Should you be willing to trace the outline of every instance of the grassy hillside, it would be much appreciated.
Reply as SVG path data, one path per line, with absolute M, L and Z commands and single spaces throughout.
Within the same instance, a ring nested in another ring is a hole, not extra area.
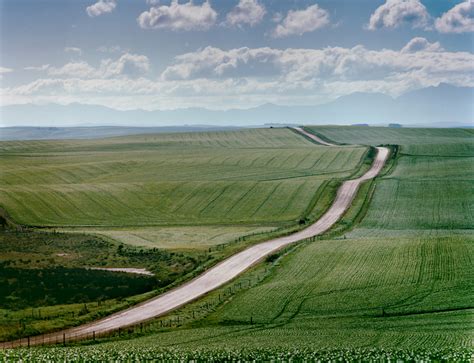
M 138 247 L 187 250 L 204 250 L 226 244 L 241 240 L 247 236 L 259 236 L 277 230 L 277 227 L 270 227 L 248 226 L 243 225 L 229 226 L 223 225 L 215 226 L 185 226 L 163 227 L 130 227 L 110 229 L 111 228 L 90 228 L 82 229 L 78 228 L 74 229 L 62 230 L 66 232 L 83 232 L 89 234 L 96 234 L 107 237 L 120 242 Z
M 474 257 L 472 227 L 473 221 L 471 169 L 473 156 L 465 152 L 454 156 L 453 151 L 459 145 L 469 145 L 470 141 L 462 130 L 423 130 L 424 136 L 417 130 L 404 131 L 408 135 L 406 141 L 400 133 L 397 140 L 402 146 L 395 165 L 375 185 L 373 196 L 358 225 L 338 237 L 302 244 L 292 252 L 276 260 L 270 259 L 259 269 L 268 271 L 265 279 L 230 296 L 226 302 L 214 308 L 203 318 L 178 329 L 166 329 L 157 334 L 130 341 L 120 349 L 115 343 L 97 347 L 97 353 L 128 351 L 146 355 L 169 354 L 198 354 L 193 352 L 204 350 L 208 356 L 224 351 L 228 354 L 265 354 L 273 352 L 337 349 L 330 356 L 359 353 L 366 358 L 380 349 L 393 351 L 392 355 L 428 351 L 443 357 L 444 351 L 472 351 L 473 311 L 473 282 L 472 261 Z M 380 130 L 370 138 L 372 144 L 387 143 L 394 131 L 386 128 L 387 136 Z M 406 150 L 423 144 L 423 154 L 406 154 Z M 450 359 L 469 361 L 469 354 L 453 353 Z M 361 134 L 352 134 L 357 143 L 363 141 L 365 128 L 359 128 Z M 206 303 L 205 299 L 186 309 L 196 309 Z M 241 277 L 242 281 L 253 280 L 251 272 Z M 323 135 L 328 128 L 314 129 Z M 431 143 L 432 131 L 438 135 Z M 363 349 L 350 352 L 343 349 Z M 351 142 L 341 137 L 338 141 Z M 396 353 L 401 348 L 405 353 Z
M 75 290 L 61 300 L 51 296 L 55 287 L 42 286 L 31 306 L 24 303 L 24 286 L 47 275 L 62 283 L 82 269 L 92 266 L 113 267 L 145 267 L 155 273 L 158 288 L 166 288 L 193 275 L 246 245 L 279 233 L 283 227 L 295 228 L 306 217 L 313 218 L 326 209 L 333 196 L 337 180 L 359 172 L 367 150 L 363 147 L 344 147 L 332 149 L 318 146 L 287 129 L 255 129 L 242 131 L 144 135 L 88 140 L 22 141 L 0 142 L 0 203 L 14 220 L 26 225 L 49 226 L 48 233 L 8 231 L 0 231 L 0 262 L 6 266 L 0 274 L 0 280 L 9 281 L 8 302 L 21 298 L 22 304 L 1 303 L 0 338 L 32 334 L 83 322 L 130 303 L 114 299 L 129 297 L 133 289 L 129 288 L 120 295 L 104 294 L 99 305 L 96 293 L 102 289 L 114 290 L 109 286 L 103 287 L 104 272 L 83 272 L 98 278 L 89 278 L 91 293 L 80 301 L 98 304 L 86 314 L 77 315 L 84 306 L 70 303 L 75 299 Z M 25 306 L 43 309 L 43 317 L 33 316 Z
M 354 207 L 340 224 L 350 227 L 338 235 L 304 243 L 286 253 L 269 259 L 228 286 L 172 314 L 188 318 L 179 328 L 151 328 L 151 335 L 117 343 L 104 343 L 91 349 L 86 347 L 33 351 L 39 357 L 54 353 L 57 358 L 75 355 L 135 357 L 219 357 L 225 359 L 244 356 L 248 359 L 282 359 L 290 357 L 361 360 L 402 358 L 406 360 L 423 359 L 470 361 L 473 350 L 472 337 L 474 304 L 472 262 L 474 258 L 472 165 L 474 156 L 471 133 L 467 130 L 391 129 L 356 127 L 313 127 L 316 133 L 339 142 L 373 145 L 390 143 L 401 145 L 394 163 L 373 184 L 364 186 L 362 190 L 372 196 L 360 210 Z M 355 205 L 360 206 L 365 197 L 361 195 Z M 196 311 L 199 315 L 195 320 L 189 317 Z M 349 225 L 354 220 L 358 220 L 358 225 Z M 242 284 L 247 287 L 231 289 Z
M 414 149 L 419 145 L 439 145 L 434 149 L 430 151 L 436 154 L 446 154 L 446 149 L 456 145 L 460 145 L 460 149 L 465 148 L 467 154 L 472 156 L 474 145 L 473 138 L 474 134 L 474 130 L 470 129 L 422 128 L 398 128 L 355 126 L 309 126 L 306 128 L 330 140 L 340 143 L 368 145 L 391 144 L 395 144 L 400 145 Z
M 244 131 L 132 136 L 99 140 L 2 142 L 0 162 L 0 202 L 15 220 L 24 224 L 48 226 L 119 226 L 221 224 L 257 224 L 294 223 L 314 207 L 317 192 L 325 193 L 328 180 L 345 178 L 357 171 L 366 149 L 362 147 L 328 148 L 318 147 L 287 129 L 257 129 Z

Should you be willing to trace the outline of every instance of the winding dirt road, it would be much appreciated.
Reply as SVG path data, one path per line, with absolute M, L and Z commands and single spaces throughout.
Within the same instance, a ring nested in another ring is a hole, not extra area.
M 346 181 L 342 184 L 330 209 L 316 222 L 305 229 L 291 235 L 273 239 L 250 247 L 228 258 L 189 282 L 166 293 L 131 308 L 111 315 L 103 319 L 91 323 L 66 330 L 30 339 L 29 345 L 63 342 L 63 339 L 73 340 L 78 336 L 100 334 L 142 322 L 149 319 L 163 315 L 179 307 L 196 299 L 228 282 L 270 254 L 286 246 L 302 240 L 325 232 L 338 221 L 351 204 L 361 183 L 366 180 L 374 178 L 382 169 L 389 153 L 389 149 L 382 147 L 377 147 L 378 152 L 375 160 L 370 170 L 357 179 Z M 319 143 L 329 146 L 336 146 L 322 140 L 300 128 L 294 129 Z M 14 346 L 27 345 L 28 341 L 24 339 L 20 342 L 15 342 Z M 12 346 L 12 342 L 0 344 L 0 347 L 6 348 Z

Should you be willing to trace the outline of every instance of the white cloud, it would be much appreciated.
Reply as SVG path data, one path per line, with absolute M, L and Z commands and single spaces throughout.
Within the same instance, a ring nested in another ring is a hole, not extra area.
M 175 58 L 175 63 L 164 70 L 161 76 L 162 81 L 172 81 L 200 79 L 236 79 L 240 78 L 271 79 L 290 85 L 299 85 L 303 82 L 316 83 L 321 82 L 326 83 L 336 81 L 353 82 L 375 80 L 381 82 L 396 75 L 410 77 L 416 73 L 417 77 L 424 74 L 429 84 L 430 78 L 448 83 L 460 83 L 463 78 L 468 83 L 474 80 L 474 55 L 466 52 L 445 52 L 439 43 L 431 43 L 423 38 L 414 38 L 400 50 L 370 50 L 360 45 L 351 48 L 331 47 L 320 49 L 302 49 L 246 48 L 246 47 L 228 50 L 211 47 L 195 52 L 184 54 Z
M 48 64 L 43 64 L 45 65 L 37 66 L 32 66 L 24 67 L 24 70 L 31 71 L 45 71 L 51 66 Z
M 96 68 L 84 62 L 69 63 L 59 68 L 48 67 L 44 77 L 20 86 L 4 89 L 2 95 L 3 99 L 17 102 L 42 101 L 56 102 L 60 99 L 72 102 L 89 102 L 118 107 L 187 107 L 199 105 L 203 107 L 247 107 L 267 102 L 290 104 L 314 104 L 355 92 L 379 92 L 393 96 L 415 89 L 446 83 L 458 86 L 474 87 L 474 54 L 467 52 L 452 52 L 444 50 L 438 42 L 432 43 L 423 38 L 414 38 L 400 50 L 384 49 L 372 50 L 360 45 L 351 48 L 335 47 L 312 49 L 239 48 L 227 50 L 211 47 L 178 56 L 172 65 L 165 69 L 159 79 L 145 78 L 150 65 L 146 56 L 126 54 L 114 60 L 104 60 Z
M 4 74 L 13 72 L 13 69 L 4 67 L 0 67 L 0 80 L 2 80 Z
M 329 13 L 324 9 L 320 8 L 316 3 L 303 10 L 290 10 L 281 23 L 277 25 L 272 34 L 275 37 L 284 37 L 292 35 L 301 35 L 307 32 L 311 32 L 329 25 L 330 21 Z
M 108 13 L 112 12 L 116 7 L 117 3 L 116 4 L 116 0 L 100 0 L 95 3 L 96 4 L 91 5 L 86 8 L 86 11 L 89 17 L 94 17 L 102 15 Z
M 66 53 L 70 53 L 75 54 L 81 56 L 82 54 L 82 50 L 80 48 L 76 47 L 65 47 L 64 50 Z
M 227 77 L 231 75 L 239 77 L 239 72 L 245 67 L 247 74 L 250 69 L 255 76 L 262 76 L 263 69 L 259 66 L 264 65 L 268 74 L 268 67 L 272 67 L 272 62 L 276 52 L 282 52 L 269 48 L 261 48 L 251 49 L 246 47 L 234 49 L 226 51 L 219 48 L 209 46 L 200 51 L 188 53 L 175 57 L 175 64 L 170 66 L 165 69 L 161 76 L 162 80 L 174 80 L 196 78 L 205 78 Z
M 13 69 L 5 67 L 0 67 L 0 74 L 10 73 L 13 72 Z
M 104 53 L 115 53 L 119 52 L 124 51 L 120 46 L 116 45 L 117 46 L 101 46 L 97 48 L 97 51 Z
M 70 62 L 59 68 L 50 66 L 46 70 L 48 75 L 56 77 L 70 77 L 89 78 L 96 77 L 98 74 L 95 68 L 84 61 L 80 61 L 78 62 Z
M 102 61 L 100 71 L 104 78 L 121 76 L 134 77 L 147 73 L 150 69 L 150 62 L 147 56 L 127 53 L 124 53 L 118 60 L 114 61 L 110 60 Z
M 239 3 L 227 14 L 225 24 L 229 26 L 241 26 L 245 24 L 253 26 L 261 22 L 266 12 L 265 7 L 256 0 L 239 0 Z
M 429 41 L 424 38 L 420 37 L 415 37 L 406 44 L 402 49 L 402 53 L 412 53 L 420 51 L 433 52 L 443 51 L 443 49 L 440 44 L 439 42 L 430 43 Z
M 150 61 L 146 56 L 126 53 L 115 60 L 109 59 L 102 60 L 99 67 L 95 67 L 84 61 L 72 62 L 66 64 L 61 67 L 53 67 L 49 65 L 43 65 L 39 67 L 25 67 L 26 70 L 42 71 L 46 72 L 49 76 L 56 77 L 71 77 L 81 79 L 102 79 L 118 77 L 137 77 L 148 72 L 150 68 Z
M 467 0 L 455 6 L 447 12 L 443 14 L 440 18 L 436 19 L 435 26 L 438 31 L 444 33 L 457 33 L 474 32 L 474 0 Z
M 370 18 L 368 29 L 373 30 L 384 28 L 396 28 L 404 24 L 408 24 L 415 28 L 419 28 L 428 29 L 430 21 L 430 17 L 424 5 L 418 0 L 386 0 L 386 3 L 377 8 Z
M 140 14 L 137 20 L 141 28 L 146 29 L 169 29 L 173 31 L 207 30 L 216 23 L 217 16 L 217 12 L 213 9 L 208 1 L 205 2 L 200 5 L 194 5 L 191 0 L 187 3 L 179 4 L 177 0 L 173 0 L 169 6 L 165 5 L 152 7 L 147 11 Z

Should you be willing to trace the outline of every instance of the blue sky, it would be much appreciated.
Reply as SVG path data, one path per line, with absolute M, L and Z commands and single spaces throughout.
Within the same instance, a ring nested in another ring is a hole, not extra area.
M 474 28 L 474 2 L 470 0 L 322 0 L 318 1 L 296 0 L 196 0 L 192 2 L 185 0 L 0 0 L 0 60 L 1 104 L 32 103 L 66 103 L 75 102 L 104 105 L 120 109 L 165 109 L 194 106 L 223 109 L 237 107 L 245 108 L 269 102 L 280 104 L 314 104 L 323 103 L 352 92 L 381 92 L 395 97 L 411 90 L 447 83 L 459 86 L 474 86 L 473 32 Z

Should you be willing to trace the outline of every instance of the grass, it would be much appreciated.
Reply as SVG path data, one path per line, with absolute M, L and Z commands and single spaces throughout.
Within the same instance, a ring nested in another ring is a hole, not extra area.
M 18 141 L 1 143 L 0 203 L 7 208 L 8 216 L 1 210 L 3 221 L 51 228 L 2 231 L 0 235 L 0 259 L 5 265 L 2 278 L 22 286 L 33 277 L 58 270 L 67 271 L 62 277 L 86 267 L 144 267 L 154 272 L 160 288 L 169 288 L 193 276 L 216 262 L 248 245 L 296 228 L 300 222 L 314 219 L 324 211 L 332 200 L 339 179 L 359 171 L 366 155 L 366 147 L 331 149 L 318 147 L 286 129 L 256 129 L 243 131 L 129 136 L 97 140 Z M 123 307 L 123 303 L 105 295 L 97 302 L 97 296 L 87 296 L 82 300 L 100 305 L 79 317 L 76 304 L 66 304 L 74 294 L 60 301 L 49 293 L 50 289 L 40 285 L 41 290 L 32 307 L 44 311 L 41 317 L 18 305 L 15 310 L 3 303 L 4 313 L 0 323 L 0 338 L 26 335 L 73 325 Z M 92 290 L 99 288 L 99 281 L 89 276 Z M 101 275 L 105 273 L 89 270 L 88 274 Z M 20 295 L 20 287 L 8 295 Z M 60 275 L 53 273 L 55 280 Z
M 156 288 L 162 289 L 187 275 L 209 261 L 209 257 L 201 252 L 169 251 L 154 248 L 145 250 L 111 241 L 95 236 L 73 233 L 56 233 L 27 230 L 20 231 L 9 229 L 0 231 L 0 340 L 35 334 L 74 325 L 92 320 L 111 312 L 122 309 L 151 296 L 147 291 L 156 294 Z M 151 270 L 155 275 L 151 280 L 120 273 L 86 270 L 87 267 L 139 267 Z M 42 311 L 39 315 L 30 309 Z M 89 307 L 84 310 L 84 303 L 88 303 Z
M 457 168 L 469 166 L 471 155 L 452 155 L 455 138 L 460 137 L 459 143 L 465 143 L 457 130 L 434 131 L 439 139 L 450 139 L 446 144 L 429 143 L 433 132 L 412 130 L 415 134 L 402 143 L 396 161 L 380 179 L 364 185 L 352 208 L 328 237 L 301 244 L 289 253 L 267 261 L 258 268 L 265 278 L 256 280 L 249 288 L 239 289 L 195 320 L 184 324 L 181 328 L 155 330 L 155 334 L 131 340 L 127 343 L 132 350 L 143 351 L 146 347 L 157 352 L 172 350 L 186 354 L 200 349 L 207 350 L 210 356 L 217 352 L 239 352 L 243 357 L 248 352 L 290 351 L 294 349 L 339 352 L 353 349 L 358 350 L 391 351 L 394 357 L 399 351 L 435 351 L 472 352 L 473 310 L 473 275 L 472 196 L 469 179 Z M 173 314 L 183 314 L 217 298 L 210 296 Z M 411 139 L 423 146 L 423 154 L 409 154 Z M 114 351 L 114 343 L 105 343 L 95 348 L 97 352 Z M 255 272 L 250 271 L 231 285 L 252 277 Z M 373 144 L 387 143 L 388 137 L 378 140 L 373 136 Z M 469 361 L 469 353 L 462 359 Z M 224 294 L 222 289 L 214 294 Z
M 169 227 L 139 227 L 117 228 L 113 229 L 107 228 L 83 228 L 67 230 L 61 229 L 62 232 L 66 232 L 96 234 L 107 237 L 125 244 L 146 248 L 154 248 L 178 250 L 204 250 L 224 244 L 239 241 L 247 236 L 251 236 L 274 231 L 276 227 L 254 226 L 238 226 L 191 226 Z
M 329 148 L 319 147 L 286 129 L 257 129 L 244 131 L 161 135 L 131 136 L 98 140 L 1 142 L 0 203 L 16 221 L 23 224 L 43 226 L 85 226 L 118 227 L 195 225 L 247 224 L 270 225 L 293 224 L 300 219 L 313 201 L 314 193 L 329 180 L 344 179 L 358 170 L 366 151 L 363 147 Z
M 131 359 L 255 359 L 302 359 L 383 360 L 468 361 L 472 359 L 473 304 L 474 278 L 472 270 L 473 251 L 472 164 L 472 133 L 468 130 L 396 129 L 355 127 L 314 127 L 317 133 L 342 143 L 379 144 L 400 144 L 397 157 L 377 181 L 364 184 L 353 206 L 332 231 L 314 242 L 304 242 L 270 258 L 222 288 L 162 319 L 180 316 L 183 322 L 174 328 L 152 325 L 146 335 L 122 342 L 107 342 L 94 346 L 46 349 L 22 350 L 7 354 L 17 354 L 26 360 L 41 357 L 72 360 L 76 357 L 127 357 Z
M 344 144 L 376 145 L 385 144 L 392 144 L 401 145 L 403 149 L 407 149 L 417 154 L 423 154 L 426 147 L 431 148 L 426 154 L 433 155 L 472 156 L 474 151 L 474 130 L 470 129 L 420 128 L 389 128 L 383 127 L 347 126 L 308 126 L 307 129 L 314 132 L 328 140 Z

